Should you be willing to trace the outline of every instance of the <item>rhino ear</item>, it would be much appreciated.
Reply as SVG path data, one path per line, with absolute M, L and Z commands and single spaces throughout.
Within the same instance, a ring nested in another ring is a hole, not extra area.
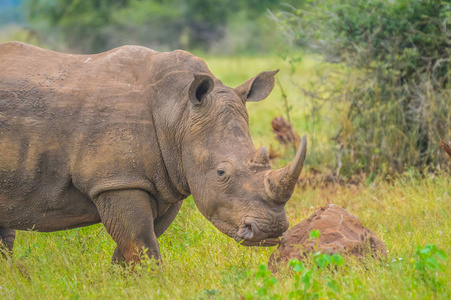
M 274 86 L 275 78 L 273 77 L 277 74 L 279 70 L 274 70 L 276 71 L 271 71 L 263 72 L 259 74 L 255 77 L 250 79 L 243 84 L 235 88 L 235 90 L 240 97 L 246 101 L 260 101 L 266 98 L 271 92 Z
M 203 75 L 195 74 L 194 75 L 194 79 L 190 86 L 188 93 L 189 98 L 192 103 L 196 105 L 200 105 L 208 94 L 213 90 L 214 86 L 214 80 L 210 76 L 202 74 Z

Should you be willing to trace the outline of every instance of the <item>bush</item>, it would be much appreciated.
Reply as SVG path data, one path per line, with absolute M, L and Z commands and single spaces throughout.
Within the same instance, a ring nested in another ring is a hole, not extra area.
M 439 148 L 439 140 L 451 135 L 450 47 L 451 5 L 448 1 L 432 0 L 419 1 L 401 0 L 386 1 L 382 0 L 342 0 L 336 1 L 319 0 L 311 2 L 306 10 L 291 10 L 277 15 L 277 22 L 284 33 L 298 46 L 306 46 L 324 55 L 329 62 L 344 64 L 350 71 L 338 77 L 329 76 L 329 87 L 320 95 L 342 112 L 342 126 L 335 139 L 339 144 L 339 163 L 342 167 L 342 174 L 365 172 L 369 174 L 392 174 L 402 172 L 412 166 L 420 168 L 439 166 L 446 161 Z M 311 97 L 317 93 L 311 91 L 303 91 Z M 325 89 L 317 83 L 312 89 Z
M 177 48 L 206 51 L 216 50 L 222 53 L 224 47 L 231 51 L 264 51 L 275 46 L 269 41 L 271 37 L 270 30 L 265 26 L 267 22 L 266 10 L 279 7 L 279 2 L 275 0 L 251 0 L 247 1 L 231 0 L 194 0 L 190 1 L 174 0 L 152 0 L 148 1 L 138 0 L 94 0 L 88 1 L 66 0 L 57 1 L 41 0 L 24 0 L 24 9 L 31 27 L 39 32 L 43 39 L 53 40 L 53 48 L 60 48 L 62 43 L 73 51 L 85 53 L 100 52 L 125 44 L 137 44 L 147 46 L 161 50 L 172 50 Z M 288 0 L 301 5 L 305 0 Z

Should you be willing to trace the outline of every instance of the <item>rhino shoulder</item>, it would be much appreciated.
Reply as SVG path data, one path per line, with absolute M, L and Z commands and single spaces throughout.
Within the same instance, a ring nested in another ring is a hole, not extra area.
M 9 41 L 11 42 L 7 42 L 0 44 L 0 48 L 3 50 L 4 49 L 14 49 L 31 48 L 40 49 L 40 48 L 29 44 L 18 41 Z
M 124 58 L 128 57 L 136 59 L 139 58 L 148 58 L 148 57 L 159 53 L 159 52 L 146 47 L 134 45 L 125 45 L 110 50 L 108 51 L 97 54 L 97 55 L 102 56 L 107 56 L 116 55 L 120 57 Z
M 49 50 L 44 49 L 25 43 L 17 41 L 10 41 L 12 42 L 8 42 L 1 44 L 0 45 L 0 57 L 16 56 L 20 55 L 21 56 L 30 54 L 36 52 L 54 52 Z

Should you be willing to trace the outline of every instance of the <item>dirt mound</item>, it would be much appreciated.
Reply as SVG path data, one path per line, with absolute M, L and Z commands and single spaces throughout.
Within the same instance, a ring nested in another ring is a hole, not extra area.
M 442 140 L 440 140 L 440 144 L 444 151 L 451 157 L 451 145 L 446 143 Z
M 361 257 L 370 253 L 374 256 L 386 256 L 386 251 L 385 244 L 372 232 L 368 229 L 362 226 L 358 218 L 350 214 L 342 208 L 334 204 L 330 204 L 319 209 L 307 219 L 294 226 L 284 233 L 279 246 L 270 257 L 269 264 L 271 270 L 275 271 L 280 263 L 285 264 L 291 259 L 302 259 L 306 253 L 314 252 L 316 247 L 319 251 L 329 254 L 337 253 L 347 255 L 353 255 L 357 257 Z M 320 236 L 318 241 L 309 239 L 311 230 L 320 230 Z
M 294 144 L 299 144 L 300 142 L 300 137 L 294 131 L 290 123 L 281 116 L 274 118 L 271 123 L 275 137 L 280 143 L 286 145 L 296 143 Z

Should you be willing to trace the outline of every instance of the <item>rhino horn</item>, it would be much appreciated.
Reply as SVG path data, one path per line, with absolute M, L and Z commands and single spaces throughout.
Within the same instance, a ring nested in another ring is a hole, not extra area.
M 252 164 L 263 165 L 269 165 L 270 161 L 269 152 L 266 147 L 263 146 L 256 150 L 256 151 L 250 161 Z
M 281 169 L 268 171 L 265 177 L 265 188 L 268 195 L 273 201 L 280 203 L 286 203 L 290 198 L 293 192 L 298 179 L 303 167 L 306 155 L 307 145 L 306 137 L 303 136 L 298 150 L 296 155 L 294 159 L 290 164 L 285 167 Z

